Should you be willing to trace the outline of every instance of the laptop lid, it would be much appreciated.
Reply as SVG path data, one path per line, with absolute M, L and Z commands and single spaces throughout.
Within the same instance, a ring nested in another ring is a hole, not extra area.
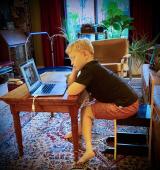
M 33 59 L 29 59 L 31 60 L 27 60 L 29 61 L 21 65 L 20 66 L 21 71 L 25 80 L 25 82 L 28 88 L 29 92 L 32 92 L 36 90 L 41 84 L 41 80 L 36 67 L 35 63 Z

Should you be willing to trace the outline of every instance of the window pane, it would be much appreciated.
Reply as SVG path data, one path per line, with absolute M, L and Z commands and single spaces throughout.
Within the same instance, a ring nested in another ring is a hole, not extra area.
M 98 0 L 98 23 L 101 23 L 108 15 L 108 11 L 109 7 L 111 4 L 112 3 L 116 3 L 118 7 L 122 12 L 123 14 L 128 16 L 130 15 L 129 10 L 129 0 Z M 116 30 L 111 27 L 110 27 L 107 32 L 108 34 L 108 38 L 110 38 L 123 37 L 128 38 L 128 29 L 125 29 L 125 30 L 121 32 Z M 116 13 L 115 9 L 114 11 L 114 15 Z
M 118 3 L 118 7 L 122 10 L 124 14 L 129 15 L 129 0 L 96 0 L 98 1 L 90 0 L 66 0 L 67 4 L 67 8 L 66 6 L 67 12 L 67 16 L 66 23 L 67 31 L 69 42 L 71 42 L 77 39 L 78 37 L 78 33 L 81 32 L 81 28 L 82 24 L 86 24 L 87 23 L 92 24 L 94 25 L 96 23 L 100 24 L 106 17 L 108 15 L 107 12 L 110 2 L 116 2 Z M 113 30 L 112 26 L 111 28 L 110 26 L 108 33 L 108 38 L 120 37 L 119 36 L 121 35 L 121 37 L 127 37 L 128 39 L 128 29 L 125 29 L 122 33 L 119 31 Z M 91 39 L 92 40 L 96 39 L 95 38 L 95 35 L 93 34 L 91 35 L 81 35 L 81 37 L 86 37 Z M 105 36 L 101 34 L 102 35 L 97 35 L 96 38 L 100 39 L 104 39 L 106 37 Z M 97 5 L 95 9 L 94 5 Z M 97 11 L 95 11 L 93 10 L 97 9 Z M 95 4 L 93 3 L 96 2 Z M 96 22 L 95 20 L 96 18 Z
M 95 23 L 94 18 L 94 0 L 67 0 L 67 29 L 69 36 L 69 41 L 73 41 L 73 40 L 77 39 L 77 35 L 80 30 L 82 24 L 87 24 L 85 23 L 93 24 Z M 90 38 L 89 36 L 88 38 Z

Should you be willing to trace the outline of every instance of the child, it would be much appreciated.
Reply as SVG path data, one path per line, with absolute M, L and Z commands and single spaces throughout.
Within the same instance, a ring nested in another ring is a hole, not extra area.
M 76 164 L 81 164 L 86 162 L 95 156 L 92 145 L 92 133 L 91 135 L 92 127 L 92 121 L 95 119 L 111 119 L 109 120 L 118 119 L 123 119 L 133 115 L 137 112 L 139 104 L 138 103 L 138 98 L 136 94 L 131 87 L 130 87 L 119 77 L 111 71 L 102 66 L 98 61 L 94 60 L 94 51 L 93 47 L 91 43 L 88 39 L 78 39 L 78 40 L 68 45 L 66 52 L 69 56 L 71 63 L 73 66 L 72 72 L 69 77 L 68 82 L 69 87 L 67 91 L 68 95 L 76 95 L 80 93 L 86 89 L 89 94 L 95 99 L 90 106 L 89 104 L 81 109 L 81 122 L 79 125 L 79 136 L 83 135 L 86 147 L 86 150 L 84 154 L 79 160 Z M 72 137 L 72 133 L 70 133 L 65 136 L 66 139 Z

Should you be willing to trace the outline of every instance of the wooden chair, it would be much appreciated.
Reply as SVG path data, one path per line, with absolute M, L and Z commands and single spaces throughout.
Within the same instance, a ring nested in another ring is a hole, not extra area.
M 128 54 L 129 47 L 129 43 L 128 39 L 122 38 L 118 38 L 120 39 L 109 39 L 92 41 L 92 44 L 94 48 L 94 57 L 103 65 L 107 68 L 111 70 L 121 76 L 127 76 L 127 73 L 130 73 L 130 71 L 128 63 L 128 59 L 130 56 L 129 52 Z
M 151 160 L 151 148 L 152 128 L 152 121 L 153 101 L 153 97 L 154 87 L 155 81 L 154 83 L 154 79 L 151 74 L 149 77 L 149 86 L 150 96 L 150 100 L 148 104 L 140 104 L 138 112 L 133 116 L 126 119 L 124 119 L 114 120 L 114 136 L 107 139 L 107 142 L 114 142 L 114 147 L 110 149 L 107 149 L 103 152 L 106 153 L 112 153 L 114 154 L 114 158 L 116 161 L 117 154 L 130 155 L 137 155 L 141 156 L 148 155 L 149 160 Z M 146 134 L 140 133 L 134 133 L 118 132 L 118 128 L 117 125 L 132 126 L 148 127 L 148 130 Z

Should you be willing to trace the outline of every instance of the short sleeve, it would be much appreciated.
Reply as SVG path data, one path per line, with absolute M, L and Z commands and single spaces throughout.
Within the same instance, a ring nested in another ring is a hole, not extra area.
M 90 82 L 91 84 L 92 79 L 92 75 L 90 70 L 88 69 L 84 69 L 82 70 L 81 71 L 81 72 L 75 82 L 77 82 L 77 83 L 85 85 L 86 87 L 89 86 Z

